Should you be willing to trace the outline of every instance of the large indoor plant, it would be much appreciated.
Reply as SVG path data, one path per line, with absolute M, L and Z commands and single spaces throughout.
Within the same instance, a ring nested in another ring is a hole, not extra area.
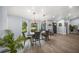
M 27 25 L 26 21 L 22 21 L 22 34 L 24 37 L 25 38 L 24 43 L 25 45 L 26 38 L 25 34 L 27 31 Z
M 74 32 L 72 31 L 74 30 L 72 25 L 69 25 L 70 32 Z
M 20 36 L 16 39 L 14 39 L 14 33 L 13 33 L 9 30 L 4 31 L 6 32 L 5 36 L 1 39 L 0 40 L 0 45 L 1 47 L 5 47 L 8 48 L 10 53 L 16 53 L 18 49 L 23 48 L 22 40 L 23 42 L 25 38 L 23 37 L 25 36 Z
M 78 26 L 76 25 L 70 25 L 69 28 L 70 28 L 70 32 L 74 32 L 72 31 L 77 30 Z
M 27 23 L 24 21 L 22 21 L 22 31 L 23 33 L 27 32 Z

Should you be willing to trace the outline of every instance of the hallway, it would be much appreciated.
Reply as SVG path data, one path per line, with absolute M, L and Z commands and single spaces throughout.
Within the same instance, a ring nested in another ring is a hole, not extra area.
M 51 40 L 47 42 L 45 42 L 45 44 L 41 46 L 41 48 L 37 46 L 35 47 L 34 45 L 33 47 L 29 49 L 25 49 L 25 51 L 23 52 L 28 53 L 26 52 L 31 53 L 78 53 L 79 51 L 79 35 L 73 34 L 66 35 L 62 35 L 56 34 L 58 35 L 51 36 Z

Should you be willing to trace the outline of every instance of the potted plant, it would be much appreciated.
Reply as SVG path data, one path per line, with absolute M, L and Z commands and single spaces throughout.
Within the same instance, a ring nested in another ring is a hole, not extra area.
M 70 32 L 73 32 L 73 26 L 71 25 L 69 25 Z
M 23 48 L 23 46 L 22 42 L 25 38 L 22 36 L 20 36 L 16 39 L 14 39 L 14 32 L 13 34 L 10 30 L 6 30 L 6 34 L 3 38 L 3 39 L 0 40 L 0 46 L 8 48 L 10 53 L 16 53 L 17 51 L 17 49 Z
M 26 38 L 25 34 L 27 31 L 27 24 L 24 20 L 22 23 L 22 34 L 25 38 L 26 39 Z M 26 40 L 24 40 L 24 45 L 25 43 Z
M 69 27 L 71 32 L 74 32 L 72 31 L 77 30 L 78 26 L 77 28 L 77 25 L 70 25 Z
M 27 24 L 24 20 L 22 23 L 22 31 L 23 33 L 27 32 Z
M 36 32 L 37 30 L 37 23 L 32 23 L 31 26 L 31 32 Z

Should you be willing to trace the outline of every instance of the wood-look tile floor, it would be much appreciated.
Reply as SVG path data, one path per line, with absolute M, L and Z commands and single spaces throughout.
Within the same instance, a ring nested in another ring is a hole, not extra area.
M 32 48 L 26 49 L 25 48 L 24 53 L 79 53 L 79 35 L 73 34 L 65 35 L 61 35 L 57 34 L 55 35 L 50 37 L 50 41 L 46 41 L 48 42 L 41 40 L 42 46 L 40 47 L 36 46 L 30 47 Z

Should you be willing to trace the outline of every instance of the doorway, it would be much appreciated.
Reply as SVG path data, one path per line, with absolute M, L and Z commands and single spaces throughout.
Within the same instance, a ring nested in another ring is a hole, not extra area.
M 57 23 L 52 23 L 53 25 L 53 33 L 55 33 L 56 35 L 57 31 Z

